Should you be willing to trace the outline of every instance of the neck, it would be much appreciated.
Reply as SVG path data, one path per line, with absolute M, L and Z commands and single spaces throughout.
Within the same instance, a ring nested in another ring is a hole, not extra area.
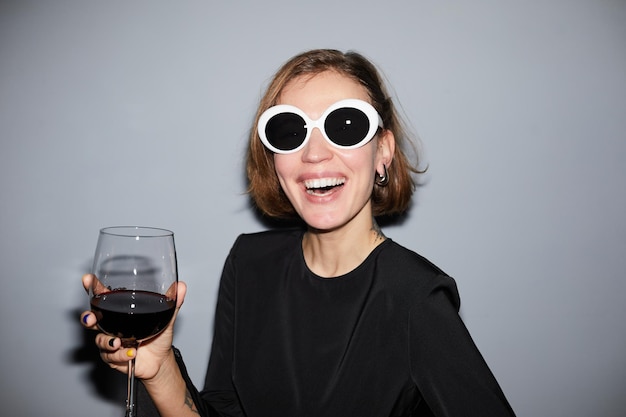
M 308 267 L 315 273 L 320 276 L 329 278 L 343 275 L 351 271 L 360 265 L 374 249 L 386 239 L 375 220 L 373 219 L 360 225 L 347 225 L 340 229 L 329 231 L 321 231 L 313 229 L 309 229 L 304 236 L 302 245 L 305 259 Z

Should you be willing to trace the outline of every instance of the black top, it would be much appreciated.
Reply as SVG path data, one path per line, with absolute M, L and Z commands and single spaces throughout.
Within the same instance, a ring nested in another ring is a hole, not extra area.
M 219 291 L 211 356 L 203 392 L 191 392 L 203 415 L 263 417 L 430 416 L 512 416 L 513 412 L 499 386 L 472 340 L 458 313 L 460 301 L 454 280 L 424 258 L 388 239 L 376 248 L 359 267 L 345 275 L 329 279 L 317 276 L 306 265 L 302 250 L 302 230 L 282 230 L 239 236 L 225 263 Z M 186 375 L 190 389 L 194 390 Z

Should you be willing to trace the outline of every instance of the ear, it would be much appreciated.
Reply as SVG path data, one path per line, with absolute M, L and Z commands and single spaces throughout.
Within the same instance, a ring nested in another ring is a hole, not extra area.
M 384 129 L 378 136 L 377 150 L 376 163 L 376 170 L 381 176 L 384 172 L 384 164 L 387 168 L 391 165 L 395 151 L 395 138 L 393 132 L 390 130 Z

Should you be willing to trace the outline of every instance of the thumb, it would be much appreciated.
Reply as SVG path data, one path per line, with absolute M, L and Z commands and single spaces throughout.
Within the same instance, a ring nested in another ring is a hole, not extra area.
M 185 282 L 179 281 L 177 284 L 177 298 L 176 309 L 179 310 L 184 302 L 185 294 L 186 296 L 187 287 Z

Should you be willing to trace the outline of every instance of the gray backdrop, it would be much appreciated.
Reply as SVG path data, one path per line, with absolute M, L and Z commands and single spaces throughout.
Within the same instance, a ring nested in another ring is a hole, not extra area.
M 457 279 L 463 302 L 461 314 L 519 416 L 624 416 L 626 379 L 626 279 L 626 186 L 626 2 L 619 0 L 500 2 L 325 0 L 300 4 L 292 1 L 239 2 L 197 1 L 0 1 L 0 265 L 1 271 L 0 414 L 10 416 L 120 416 L 125 379 L 101 365 L 90 334 L 81 331 L 77 314 L 88 306 L 79 277 L 89 270 L 99 227 L 133 223 L 170 228 L 176 232 L 180 274 L 190 287 L 174 340 L 184 353 L 194 381 L 201 386 L 209 353 L 216 288 L 225 256 L 237 234 L 265 229 L 247 206 L 242 161 L 247 131 L 263 86 L 276 68 L 291 55 L 313 47 L 357 49 L 382 67 L 405 114 L 422 140 L 428 176 L 405 223 L 385 228 L 386 235 L 428 257 Z

